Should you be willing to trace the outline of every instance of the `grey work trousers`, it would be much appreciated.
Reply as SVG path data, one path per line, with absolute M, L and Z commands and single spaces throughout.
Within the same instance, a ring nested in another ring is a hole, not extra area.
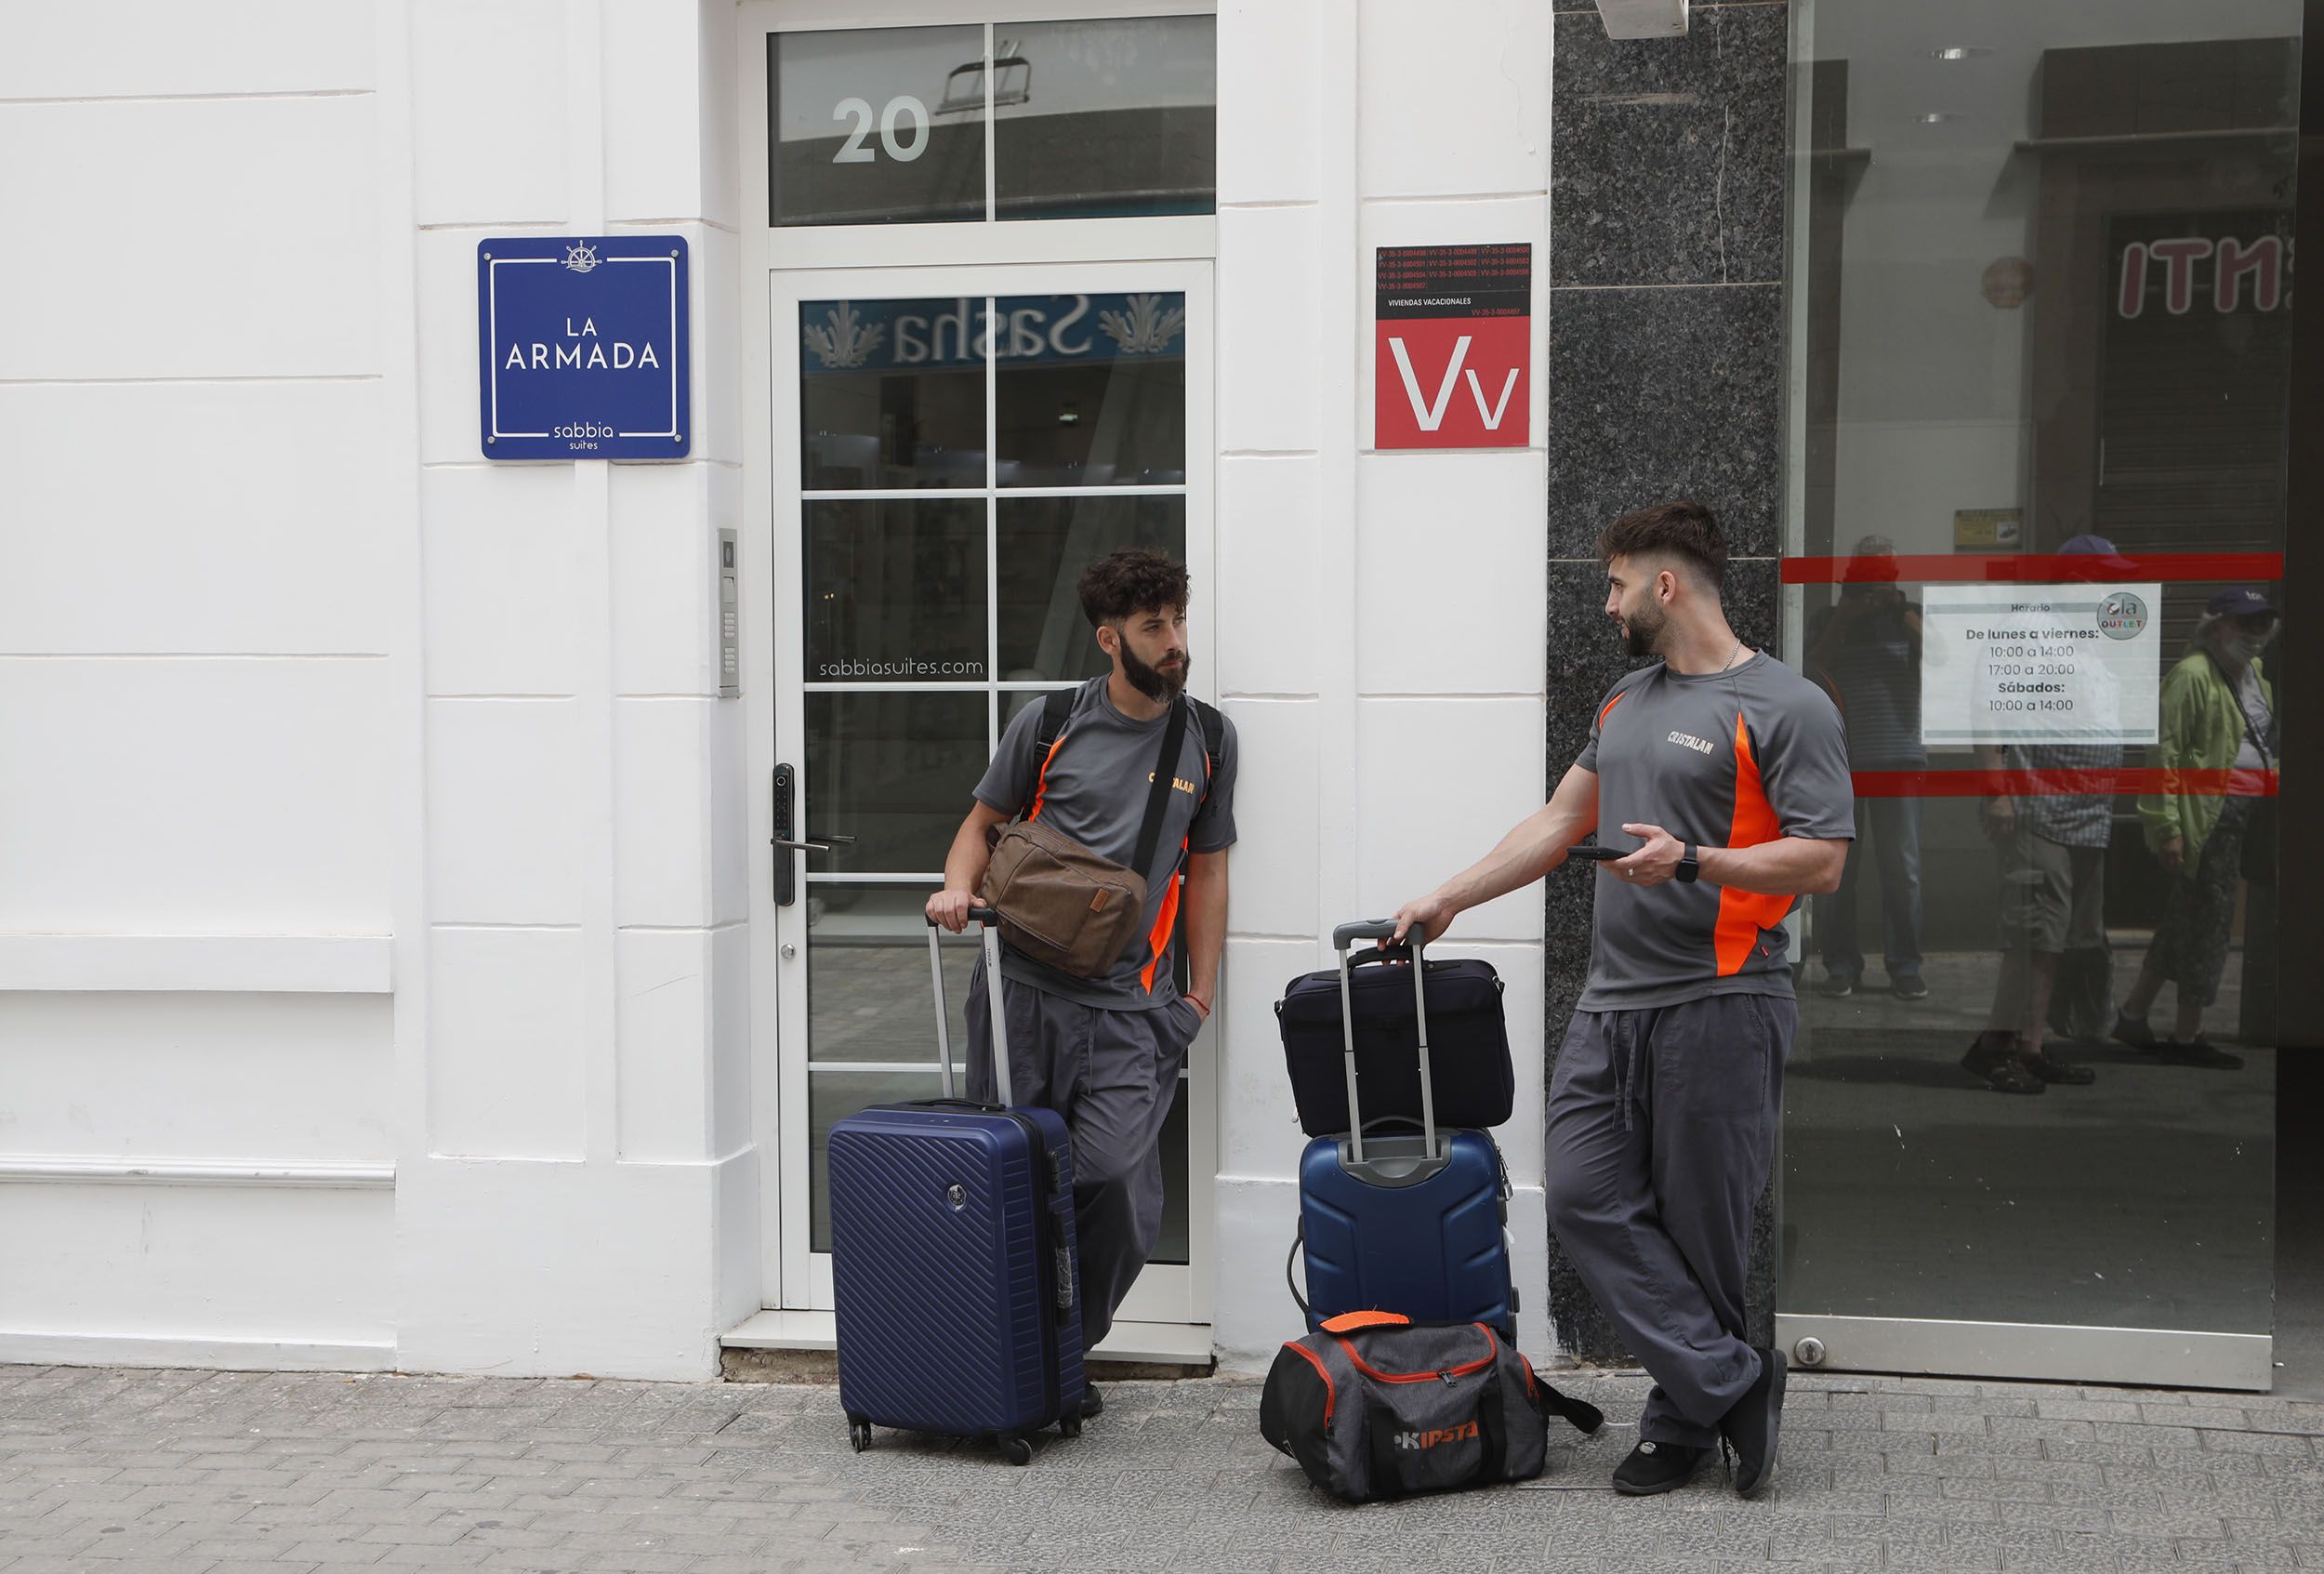
M 1798 1023 L 1795 1001 L 1780 997 L 1727 994 L 1662 1008 L 1575 1012 L 1556 1062 L 1547 1108 L 1547 1192 L 1552 1226 L 1572 1264 L 1624 1343 L 1656 1381 L 1640 1421 L 1641 1439 L 1696 1448 L 1717 1443 L 1717 1423 L 1758 1377 L 1761 1357 L 1746 1342 L 1746 1291 L 1752 1210 L 1768 1179 L 1781 1103 L 1783 1068 Z
M 1158 1241 L 1164 1197 L 1160 1141 L 1188 1047 L 1201 1025 L 1199 1012 L 1182 999 L 1151 1011 L 1113 1011 L 1080 1004 L 1010 980 L 1003 990 L 1013 1102 L 1053 1109 L 1064 1118 L 1071 1135 L 1085 1347 L 1099 1343 Z M 995 1095 L 986 973 L 981 958 L 972 975 L 966 1013 L 970 1097 L 990 1101 Z

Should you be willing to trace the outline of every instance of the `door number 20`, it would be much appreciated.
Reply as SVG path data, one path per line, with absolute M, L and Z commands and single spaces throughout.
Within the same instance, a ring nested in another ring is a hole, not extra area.
M 891 158 L 901 163 L 914 161 L 925 151 L 929 139 L 930 117 L 926 105 L 916 97 L 905 95 L 891 99 L 877 115 L 880 142 Z M 876 162 L 876 154 L 867 143 L 876 114 L 871 104 L 861 97 L 851 97 L 838 101 L 832 117 L 836 120 L 853 118 L 855 128 L 832 161 L 836 164 Z M 908 119 L 911 123 L 909 142 L 899 136 L 899 125 Z

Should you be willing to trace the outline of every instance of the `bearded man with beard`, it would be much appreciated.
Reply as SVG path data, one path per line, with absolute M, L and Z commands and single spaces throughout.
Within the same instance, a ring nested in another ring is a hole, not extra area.
M 1547 875 L 1590 833 L 1624 854 L 1596 867 L 1591 972 L 1556 1058 L 1547 1105 L 1548 1198 L 1553 1230 L 1583 1282 L 1655 1382 L 1639 1423 L 1639 1444 L 1613 1473 L 1617 1491 L 1642 1496 L 1683 1487 L 1717 1445 L 1734 1450 L 1736 1488 L 1751 1497 L 1773 1480 L 1786 1366 L 1781 1352 L 1749 1343 L 1746 1296 L 1752 1208 L 1767 1184 L 1796 1010 L 1785 921 L 1799 895 L 1836 889 L 1855 834 L 1853 789 L 1841 716 L 1824 691 L 1736 636 L 1721 605 L 1726 549 L 1716 518 L 1701 504 L 1678 500 L 1621 516 L 1600 536 L 1609 589 L 1604 607 L 1631 655 L 1660 658 L 1619 680 L 1597 706 L 1587 743 L 1548 802 L 1477 863 L 1398 911 L 1397 940 L 1417 925 L 1434 942 L 1459 912 Z
M 1228 911 L 1227 851 L 1237 837 L 1232 810 L 1239 750 L 1233 724 L 1187 695 L 1189 579 L 1185 566 L 1153 551 L 1124 550 L 1094 562 L 1078 579 L 1076 592 L 1112 670 L 1076 690 L 1053 742 L 1043 744 L 1044 704 L 1028 704 L 1007 727 L 946 858 L 944 888 L 927 903 L 928 917 L 956 933 L 964 928 L 990 860 L 990 834 L 1019 813 L 1035 813 L 1086 850 L 1127 866 L 1135 855 L 1173 708 L 1189 711 L 1147 880 L 1146 906 L 1129 951 L 1101 977 L 1069 976 L 1004 945 L 1001 967 L 1012 1093 L 1018 1102 L 1057 1110 L 1071 1130 L 1085 1345 L 1098 1344 L 1158 1240 L 1164 1193 L 1159 1144 L 1188 1048 L 1211 1012 Z M 986 975 L 979 959 L 967 1001 L 970 1096 L 989 1101 L 995 1093 Z M 1182 918 L 1190 983 L 1180 991 L 1173 964 Z M 1103 1409 L 1093 1386 L 1084 1396 L 1085 1418 Z
M 2259 787 L 2276 768 L 2276 730 L 2272 686 L 2265 675 L 2261 654 L 2278 630 L 2278 615 L 2264 597 L 2249 588 L 2229 588 L 2213 594 L 2185 657 L 2162 681 L 2157 759 L 2170 790 L 2141 796 L 2138 806 L 2146 840 L 2172 879 L 2165 912 L 2112 1036 L 2171 1063 L 2223 1070 L 2240 1069 L 2243 1059 L 2212 1045 L 2201 1034 L 2202 1012 L 2217 998 L 2246 859 L 2245 845 L 2263 802 Z M 2176 983 L 2176 1021 L 2172 1038 L 2158 1040 L 2146 1020 L 2165 981 Z

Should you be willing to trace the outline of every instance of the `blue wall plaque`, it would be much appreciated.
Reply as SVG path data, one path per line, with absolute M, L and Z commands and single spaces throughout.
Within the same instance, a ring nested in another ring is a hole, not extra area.
M 584 237 L 500 237 L 479 243 L 478 268 L 482 447 L 484 457 L 497 459 L 678 459 L 690 449 L 689 260 L 685 239 L 668 234 Z

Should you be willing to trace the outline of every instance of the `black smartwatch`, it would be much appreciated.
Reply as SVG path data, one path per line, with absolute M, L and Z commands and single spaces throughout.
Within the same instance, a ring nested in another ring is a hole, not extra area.
M 1684 852 L 1675 869 L 1673 878 L 1680 882 L 1693 883 L 1697 881 L 1699 874 L 1699 864 L 1697 845 L 1690 841 L 1684 844 Z

